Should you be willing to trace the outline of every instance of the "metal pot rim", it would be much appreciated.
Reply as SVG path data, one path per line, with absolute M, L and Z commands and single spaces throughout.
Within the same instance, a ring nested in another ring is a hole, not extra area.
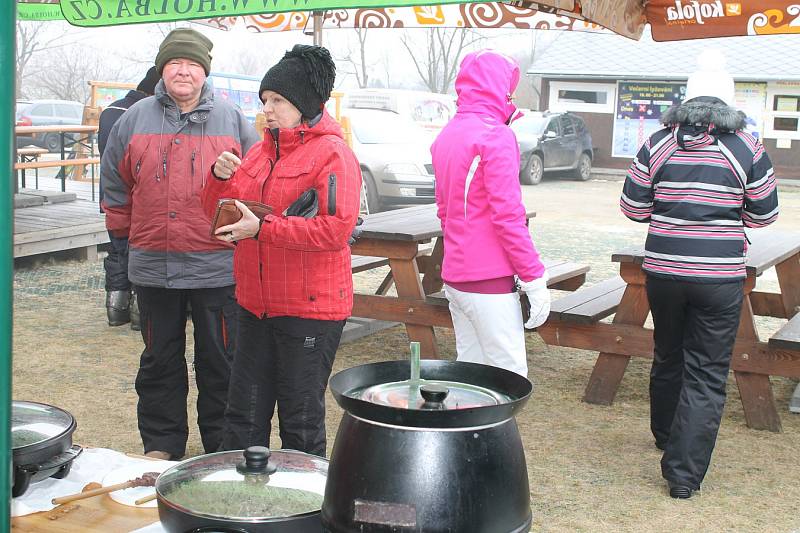
M 528 379 L 505 369 L 474 363 L 454 361 L 422 360 L 420 365 L 421 377 L 425 379 L 455 381 L 477 385 L 500 392 L 511 399 L 508 403 L 446 411 L 406 409 L 372 403 L 351 395 L 351 391 L 383 383 L 407 379 L 410 373 L 410 364 L 408 360 L 400 360 L 365 364 L 343 370 L 331 377 L 329 384 L 331 392 L 339 405 L 353 416 L 398 427 L 438 429 L 466 429 L 497 424 L 514 416 L 527 402 L 534 387 Z

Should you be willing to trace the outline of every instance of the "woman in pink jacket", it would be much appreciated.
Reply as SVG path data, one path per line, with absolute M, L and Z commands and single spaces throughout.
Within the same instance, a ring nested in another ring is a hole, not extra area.
M 522 313 L 517 288 L 528 296 L 531 306 L 531 315 L 524 327 L 535 328 L 545 321 L 549 313 L 550 301 L 545 270 L 528 230 L 519 181 L 519 150 L 514 133 L 508 126 L 517 111 L 511 99 L 520 77 L 519 68 L 513 59 L 489 49 L 468 54 L 462 61 L 455 85 L 458 97 L 456 114 L 438 136 L 431 148 L 436 179 L 436 202 L 445 240 L 442 276 L 455 330 L 458 360 L 493 365 L 527 376 L 527 362 Z

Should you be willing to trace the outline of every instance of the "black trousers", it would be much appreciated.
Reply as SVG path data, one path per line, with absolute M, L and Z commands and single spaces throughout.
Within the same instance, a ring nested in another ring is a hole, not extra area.
M 345 322 L 307 319 L 292 317 L 260 318 L 240 307 L 237 348 L 232 369 L 227 408 L 225 414 L 226 430 L 223 448 L 227 450 L 241 449 L 255 445 L 269 447 L 272 417 L 277 403 L 281 448 L 298 450 L 324 457 L 326 452 L 325 411 L 325 392 Z
M 663 477 L 670 483 L 684 485 L 695 490 L 699 489 L 708 468 L 715 443 L 726 397 L 726 386 L 734 342 L 738 328 L 743 296 L 743 282 L 713 283 L 694 283 L 666 280 L 648 276 L 646 288 L 654 322 L 654 336 L 655 352 L 650 378 L 651 429 L 658 446 L 664 449 L 661 464 Z
M 131 284 L 128 278 L 128 238 L 116 238 L 109 232 L 111 247 L 107 255 L 104 259 L 105 281 L 105 291 L 127 291 L 131 290 Z
M 175 458 L 184 456 L 188 434 L 187 406 L 188 386 L 188 374 L 185 354 L 186 338 L 187 304 L 191 304 L 194 329 L 194 371 L 198 392 L 197 407 L 199 428 L 204 451 L 215 452 L 221 445 L 224 427 L 224 417 L 231 363 L 235 347 L 238 308 L 234 296 L 234 286 L 199 289 L 172 289 L 135 286 L 141 314 L 141 332 L 145 346 L 135 384 L 139 399 L 137 409 L 139 428 L 145 452 L 156 450 L 168 452 Z

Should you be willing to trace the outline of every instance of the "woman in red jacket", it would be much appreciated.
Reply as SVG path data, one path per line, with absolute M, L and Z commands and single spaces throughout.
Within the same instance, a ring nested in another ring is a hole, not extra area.
M 217 239 L 235 243 L 234 268 L 237 301 L 241 307 L 236 350 L 230 380 L 224 449 L 241 449 L 253 445 L 269 446 L 271 419 L 277 404 L 282 447 L 324 456 L 326 451 L 324 394 L 346 318 L 351 314 L 353 297 L 350 248 L 347 243 L 358 217 L 361 177 L 358 161 L 343 139 L 341 129 L 324 108 L 334 84 L 335 66 L 327 49 L 318 46 L 296 45 L 263 78 L 259 91 L 267 121 L 264 140 L 252 148 L 243 161 L 228 151 L 217 158 L 202 197 L 207 214 L 212 216 L 219 198 L 259 201 L 272 207 L 274 212 L 260 219 L 241 202 L 235 202 L 243 217 L 237 222 L 217 229 Z M 291 216 L 285 211 L 303 195 L 315 191 L 318 199 L 318 213 L 314 216 Z

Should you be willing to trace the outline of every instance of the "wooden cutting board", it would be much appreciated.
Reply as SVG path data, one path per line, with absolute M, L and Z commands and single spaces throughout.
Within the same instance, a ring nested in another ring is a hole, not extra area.
M 11 519 L 12 531 L 18 532 L 77 533 L 75 532 L 90 533 L 129 532 L 147 526 L 159 520 L 157 508 L 138 508 L 124 505 L 116 502 L 106 494 L 61 505 L 47 512 L 41 512 Z M 89 483 L 84 490 L 101 487 L 96 483 Z

